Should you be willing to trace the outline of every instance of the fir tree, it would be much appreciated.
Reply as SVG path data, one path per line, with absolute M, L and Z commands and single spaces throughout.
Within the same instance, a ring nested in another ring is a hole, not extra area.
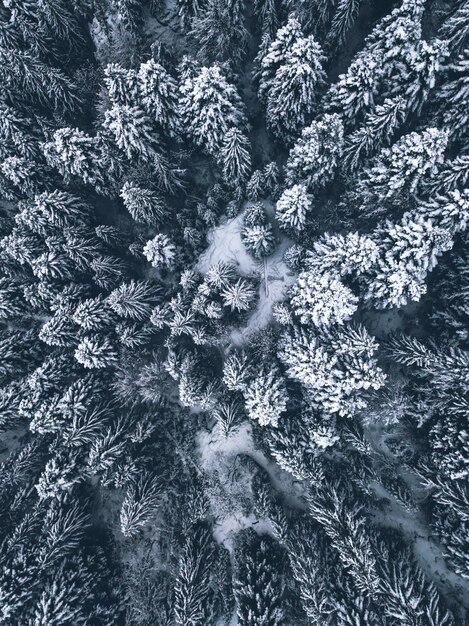
M 248 416 L 252 419 L 258 421 L 260 425 L 277 427 L 281 415 L 286 409 L 288 397 L 283 379 L 277 368 L 273 367 L 268 367 L 256 373 L 251 381 L 243 391 L 246 409 Z
M 326 114 L 320 121 L 314 122 L 303 130 L 299 139 L 290 151 L 286 169 L 286 179 L 288 184 L 302 183 L 306 184 L 309 190 L 313 191 L 324 186 L 333 177 L 342 153 L 344 137 L 343 125 L 339 116 Z
M 306 185 L 302 184 L 296 184 L 285 190 L 279 199 L 276 205 L 276 216 L 280 224 L 285 228 L 291 228 L 300 231 L 304 228 L 308 214 L 311 210 L 312 206 L 312 198 L 308 193 Z
M 283 601 L 284 587 L 278 568 L 278 559 L 272 540 L 249 533 L 243 540 L 236 553 L 236 563 L 234 587 L 235 596 L 237 603 L 237 613 L 240 626 L 256 626 L 262 624 L 266 626 L 280 626 L 284 623 Z
M 176 248 L 167 235 L 161 234 L 157 234 L 154 238 L 148 241 L 145 245 L 143 252 L 148 261 L 152 264 L 153 267 L 160 268 L 170 268 L 175 264 L 177 253 Z
M 243 104 L 234 86 L 228 82 L 219 66 L 215 65 L 209 67 L 203 67 L 194 76 L 183 79 L 181 87 L 181 114 L 184 130 L 196 144 L 202 147 L 210 154 L 218 157 L 226 134 L 231 127 L 243 128 L 246 124 Z
M 220 161 L 222 168 L 224 178 L 227 184 L 234 187 L 241 186 L 245 183 L 251 171 L 250 143 L 246 136 L 237 128 L 233 127 L 228 130 L 223 140 L 220 150 Z

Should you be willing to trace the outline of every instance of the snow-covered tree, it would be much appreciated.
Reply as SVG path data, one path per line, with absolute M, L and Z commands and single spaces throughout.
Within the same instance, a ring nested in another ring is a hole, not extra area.
M 174 610 L 177 626 L 185 626 L 189 624 L 196 626 L 204 626 L 212 621 L 214 610 L 214 603 L 213 590 L 211 584 L 211 570 L 215 557 L 215 549 L 210 528 L 200 522 L 193 526 L 186 535 L 179 560 L 179 568 L 175 583 L 175 601 Z
M 223 382 L 230 391 L 242 391 L 246 386 L 248 381 L 252 376 L 246 354 L 243 352 L 234 351 L 229 354 L 224 363 L 223 368 Z
M 158 162 L 160 155 L 160 141 L 154 130 L 150 120 L 144 112 L 139 107 L 124 105 L 115 105 L 106 112 L 103 125 L 117 145 L 130 161 L 134 158 L 144 159 Z
M 139 186 L 131 182 L 126 182 L 119 193 L 126 208 L 134 220 L 139 223 L 151 225 L 162 223 L 168 214 L 168 208 L 160 195 L 154 191 Z
M 263 53 L 260 59 L 259 78 L 259 96 L 262 100 L 267 101 L 268 94 L 277 71 L 281 66 L 285 59 L 286 55 L 291 48 L 294 42 L 303 37 L 303 33 L 301 24 L 294 14 L 290 15 L 286 24 L 278 30 L 273 41 L 266 40 L 267 46 L 265 50 L 260 49 Z
M 312 206 L 312 198 L 307 189 L 306 184 L 296 184 L 285 190 L 277 202 L 276 207 L 276 217 L 283 228 L 292 228 L 300 232 L 305 226 L 307 215 L 311 210 Z
M 244 0 L 205 0 L 201 8 L 194 17 L 192 21 L 190 34 L 196 42 L 198 51 L 204 60 L 210 62 L 232 60 L 239 61 L 245 56 L 249 35 L 245 25 L 245 5 Z
M 246 410 L 249 418 L 258 421 L 260 425 L 276 427 L 282 414 L 286 409 L 288 398 L 284 380 L 278 368 L 274 367 L 265 367 L 256 373 L 243 390 Z
M 239 278 L 235 283 L 231 283 L 222 289 L 221 294 L 224 306 L 229 307 L 233 311 L 242 312 L 250 309 L 256 296 L 256 291 L 252 285 L 244 278 Z
M 226 183 L 231 186 L 235 187 L 245 184 L 246 180 L 249 176 L 251 171 L 251 159 L 250 152 L 251 148 L 249 140 L 246 136 L 240 129 L 233 127 L 228 130 L 222 141 L 219 158 L 222 168 L 224 178 Z
M 298 39 L 291 47 L 277 71 L 269 86 L 266 111 L 267 123 L 269 127 L 278 139 L 285 139 L 289 141 L 295 138 L 312 116 L 317 102 L 319 88 L 323 85 L 325 78 L 325 73 L 323 69 L 325 58 L 321 48 L 312 35 Z
M 106 65 L 104 72 L 104 80 L 108 93 L 110 99 L 113 105 L 122 106 L 136 106 L 138 97 L 137 86 L 137 74 L 135 70 L 128 70 L 114 63 Z
M 229 129 L 233 127 L 243 129 L 246 124 L 244 106 L 234 85 L 230 84 L 219 65 L 214 65 L 210 67 L 203 67 L 192 76 L 184 77 L 180 87 L 181 95 L 180 104 L 183 129 L 196 145 L 201 146 L 210 154 L 218 157 L 225 137 Z
M 349 288 L 342 283 L 338 276 L 311 270 L 299 273 L 297 281 L 290 291 L 290 303 L 293 312 L 299 319 L 302 324 L 313 324 L 318 327 L 329 326 L 335 324 L 342 324 L 353 316 L 358 307 L 358 299 Z
M 75 359 L 86 368 L 91 369 L 113 367 L 117 362 L 117 354 L 115 348 L 109 338 L 101 335 L 88 336 L 81 340 L 75 351 Z
M 399 127 L 403 124 L 405 116 L 405 100 L 400 96 L 386 99 L 382 104 L 377 106 L 373 111 L 366 114 L 363 125 L 353 133 L 346 138 L 342 159 L 343 166 L 346 171 L 353 172 L 363 165 L 366 159 L 388 144 Z
M 75 177 L 92 186 L 100 193 L 106 193 L 109 186 L 110 178 L 117 168 L 117 164 L 109 155 L 102 139 L 99 135 L 93 137 L 78 129 L 68 128 L 63 128 L 55 131 L 51 140 L 43 144 L 43 151 L 46 159 L 50 166 L 57 169 L 66 180 Z
M 234 590 L 237 603 L 237 610 L 238 622 L 240 626 L 256 626 L 260 624 L 267 626 L 282 626 L 284 622 L 283 600 L 284 596 L 284 586 L 278 566 L 279 562 L 276 547 L 272 539 L 267 537 L 259 537 L 251 529 L 244 537 L 235 554 L 235 571 Z
M 266 224 L 249 226 L 245 226 L 242 231 L 242 240 L 247 249 L 250 251 L 255 258 L 260 259 L 269 256 L 273 252 L 276 242 L 276 238 L 273 232 L 271 224 Z
M 159 289 L 154 284 L 147 281 L 139 281 L 133 280 L 128 283 L 122 284 L 108 296 L 107 301 L 109 305 L 115 313 L 121 317 L 139 320 L 143 320 L 149 318 L 152 312 L 152 309 L 159 299 Z
M 343 125 L 339 116 L 326 114 L 323 118 L 314 122 L 303 130 L 298 140 L 290 151 L 286 167 L 286 181 L 290 185 L 300 182 L 306 184 L 309 190 L 313 191 L 324 186 L 333 177 L 343 150 L 344 134 Z
M 139 95 L 139 102 L 151 120 L 154 120 L 161 128 L 165 132 L 174 137 L 178 135 L 180 131 L 178 87 L 176 80 L 170 75 L 162 65 L 153 59 L 150 60 L 140 66 L 137 77 L 137 83 Z
M 341 276 L 352 274 L 358 276 L 369 270 L 377 261 L 380 248 L 374 239 L 368 235 L 361 235 L 356 232 L 351 232 L 344 235 L 340 234 L 334 235 L 326 233 L 318 240 L 314 242 L 311 250 L 305 252 L 302 265 L 318 273 L 335 273 Z
M 161 504 L 162 487 L 161 482 L 154 477 L 143 475 L 132 482 L 127 490 L 121 507 L 120 516 L 120 525 L 121 531 L 125 537 L 136 537 L 142 529 L 151 519 Z
M 447 131 L 430 128 L 420 133 L 413 132 L 404 136 L 389 148 L 384 148 L 359 179 L 356 190 L 357 197 L 364 202 L 364 207 L 373 212 L 380 212 L 375 207 L 377 203 L 388 201 L 402 201 L 409 195 L 415 196 L 426 179 L 430 178 L 437 173 L 439 165 L 443 162 L 448 136 Z
M 395 224 L 388 221 L 376 233 L 376 238 L 379 242 L 380 252 L 378 259 L 364 279 L 366 287 L 364 298 L 380 308 L 384 308 L 404 305 L 410 300 L 418 300 L 426 291 L 425 278 L 437 263 L 438 256 L 453 247 L 453 235 L 467 225 L 469 204 L 466 193 L 452 192 L 448 198 L 440 198 L 438 202 L 422 203 L 419 211 L 406 213 L 400 222 Z
M 171 268 L 175 263 L 177 255 L 177 251 L 175 246 L 167 235 L 160 233 L 146 243 L 143 250 L 144 255 L 154 268 Z
M 366 406 L 366 390 L 382 388 L 386 377 L 377 365 L 375 355 L 378 345 L 363 327 L 356 328 L 347 325 L 340 329 L 332 329 L 327 332 L 323 329 L 318 333 L 311 329 L 305 330 L 294 329 L 285 333 L 280 343 L 278 355 L 285 367 L 288 376 L 302 383 L 305 387 L 313 407 L 318 407 L 328 412 L 348 416 L 352 415 L 358 410 Z

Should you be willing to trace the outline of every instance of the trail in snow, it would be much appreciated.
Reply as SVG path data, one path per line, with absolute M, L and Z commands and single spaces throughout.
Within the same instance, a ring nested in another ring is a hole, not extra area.
M 215 517 L 214 538 L 232 552 L 234 537 L 239 530 L 250 527 L 254 528 L 257 532 L 273 534 L 272 526 L 268 519 L 258 517 L 248 509 L 252 507 L 253 502 L 251 486 L 252 476 L 252 469 L 241 462 L 244 456 L 249 458 L 266 471 L 274 488 L 292 508 L 306 509 L 305 504 L 293 478 L 273 463 L 260 451 L 256 449 L 252 436 L 252 428 L 250 422 L 244 422 L 238 429 L 226 438 L 216 432 L 200 431 L 196 440 L 200 461 L 200 466 L 208 477 L 216 479 L 216 488 L 211 493 L 212 512 Z M 236 505 L 231 510 L 219 505 L 224 503 L 229 499 Z M 243 509 L 242 501 L 249 506 Z M 242 494 L 242 498 L 235 495 Z

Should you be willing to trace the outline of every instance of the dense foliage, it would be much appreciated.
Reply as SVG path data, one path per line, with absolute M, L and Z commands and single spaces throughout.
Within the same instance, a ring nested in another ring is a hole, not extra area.
M 0 626 L 457 626 L 469 619 L 469 236 L 469 0 L 51 0 L 2 0 L 0 14 Z

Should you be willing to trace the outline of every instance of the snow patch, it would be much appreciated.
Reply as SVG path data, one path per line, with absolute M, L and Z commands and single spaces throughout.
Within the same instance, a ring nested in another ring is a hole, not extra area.
M 221 261 L 233 264 L 241 275 L 260 277 L 259 297 L 257 305 L 244 328 L 233 330 L 230 335 L 232 345 L 242 345 L 250 334 L 265 327 L 272 320 L 272 308 L 273 304 L 284 299 L 286 292 L 290 286 L 296 282 L 297 275 L 290 271 L 285 264 L 283 257 L 286 250 L 293 243 L 286 237 L 282 236 L 280 242 L 271 256 L 262 261 L 256 261 L 247 251 L 241 239 L 241 233 L 243 222 L 243 215 L 241 214 L 226 221 L 219 226 L 212 229 L 207 233 L 208 247 L 198 260 L 197 268 L 202 274 L 206 273 L 212 265 Z

